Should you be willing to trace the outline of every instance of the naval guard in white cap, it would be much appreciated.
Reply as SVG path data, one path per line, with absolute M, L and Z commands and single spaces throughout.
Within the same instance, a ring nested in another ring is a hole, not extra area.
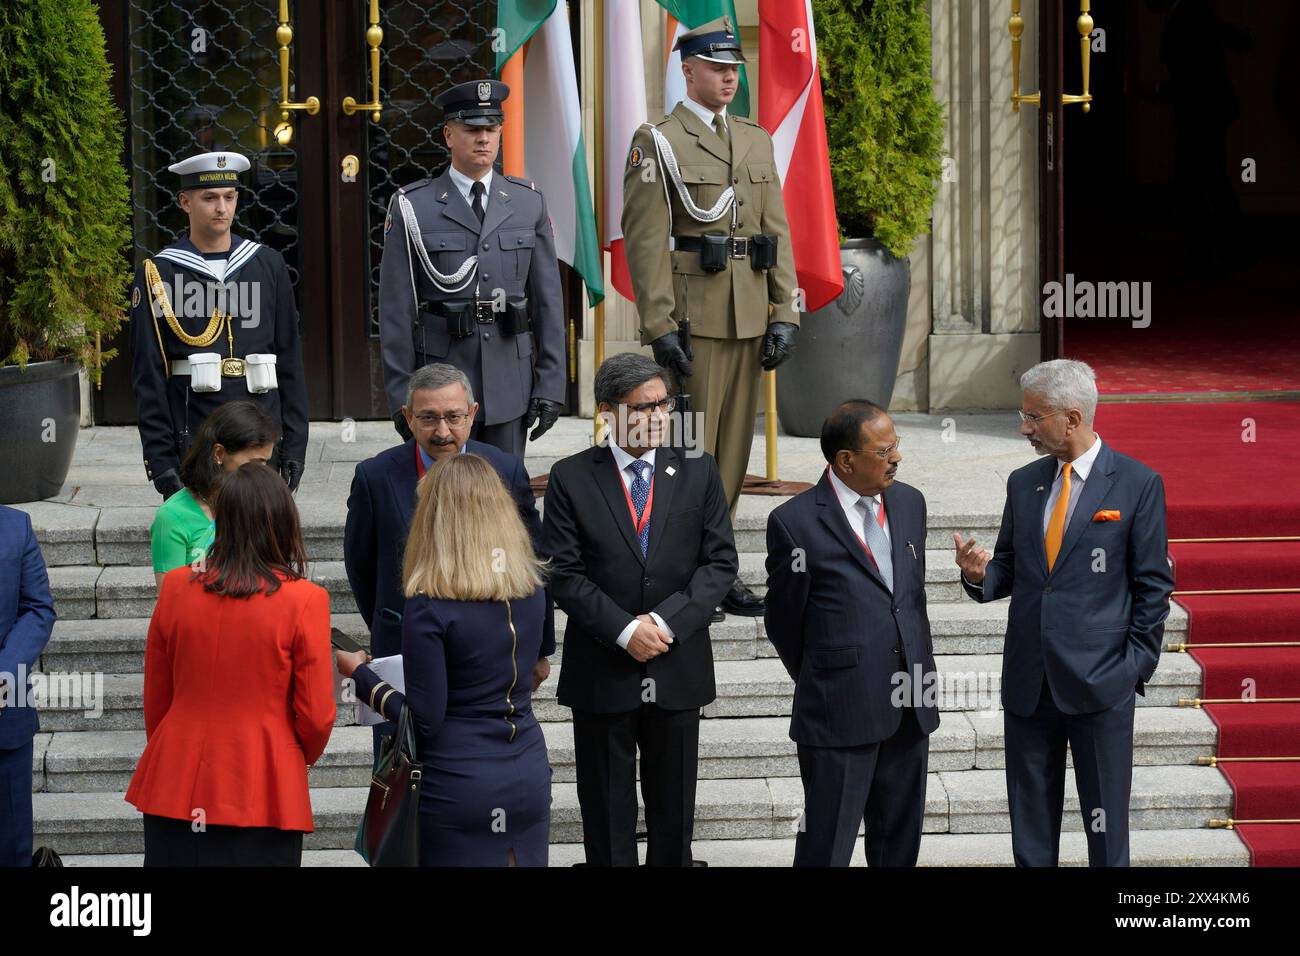
M 239 398 L 261 405 L 281 426 L 281 439 L 272 462 L 295 491 L 304 470 L 308 423 L 307 401 L 294 292 L 282 254 L 232 232 L 242 173 L 251 167 L 248 158 L 227 150 L 199 154 L 168 167 L 180 177 L 179 203 L 190 219 L 188 235 L 142 262 L 133 284 L 130 330 L 132 373 L 146 473 L 164 499 L 182 488 L 177 469 L 199 424 L 219 405 Z

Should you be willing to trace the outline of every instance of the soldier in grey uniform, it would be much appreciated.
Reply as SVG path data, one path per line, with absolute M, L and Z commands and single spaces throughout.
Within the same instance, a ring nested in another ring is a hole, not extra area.
M 465 372 L 481 405 L 470 436 L 523 458 L 527 436 L 536 441 L 557 420 L 565 399 L 564 331 L 562 298 L 552 225 L 542 195 L 530 181 L 493 172 L 504 118 L 501 106 L 510 89 L 498 80 L 483 80 L 456 85 L 434 100 L 444 112 L 444 136 L 452 157 L 449 167 L 434 179 L 424 179 L 399 189 L 390 202 L 380 276 L 380 329 L 386 391 L 394 424 L 405 439 L 410 437 L 402 411 L 409 376 L 416 368 L 431 362 L 446 362 Z

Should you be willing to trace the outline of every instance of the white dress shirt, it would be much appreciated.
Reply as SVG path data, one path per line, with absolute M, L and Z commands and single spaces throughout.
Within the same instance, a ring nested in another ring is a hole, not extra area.
M 865 522 L 869 514 L 867 507 L 861 500 L 861 496 L 846 485 L 835 475 L 834 471 L 827 469 L 831 484 L 836 493 L 839 503 L 851 528 L 859 538 L 865 541 Z M 883 496 L 878 494 L 870 497 L 876 504 L 876 514 L 883 506 Z M 893 545 L 889 527 L 888 515 L 882 529 L 887 540 Z
M 630 467 L 635 458 L 619 446 L 611 442 L 610 446 L 616 461 L 623 484 L 630 498 L 631 483 L 635 478 L 635 471 Z M 618 645 L 626 650 L 632 636 L 640 622 L 634 616 L 615 639 Z M 640 456 L 639 460 L 647 462 L 651 467 L 648 477 L 652 482 L 654 475 L 655 449 L 651 448 Z M 670 637 L 674 637 L 672 630 L 661 616 L 652 611 L 649 613 L 659 627 Z
M 713 129 L 715 116 L 722 116 L 724 129 L 729 130 L 726 106 L 716 115 L 711 109 L 695 101 L 688 95 L 681 100 L 682 104 L 699 117 L 706 127 Z
M 450 177 L 469 207 L 473 208 L 472 186 L 476 181 L 458 170 L 453 166 L 448 167 Z M 478 181 L 484 184 L 484 194 L 481 201 L 485 215 L 488 207 L 493 171 L 490 167 L 485 175 Z
M 1101 440 L 1097 435 L 1092 446 L 1072 462 L 1071 483 L 1070 495 L 1063 532 L 1068 527 L 1082 490 L 1101 448 Z M 1051 514 L 1059 498 L 1062 485 L 1063 463 L 1058 459 L 1054 481 L 1044 509 L 1042 525 L 1044 537 L 1046 536 Z

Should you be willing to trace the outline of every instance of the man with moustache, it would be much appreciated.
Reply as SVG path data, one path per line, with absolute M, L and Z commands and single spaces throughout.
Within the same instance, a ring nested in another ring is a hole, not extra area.
M 937 680 L 925 595 L 926 502 L 920 491 L 895 479 L 902 457 L 894 424 L 884 409 L 868 400 L 851 400 L 837 407 L 822 425 L 821 446 L 828 467 L 818 484 L 772 511 L 767 524 L 768 599 L 764 618 L 767 633 L 795 684 L 790 736 L 795 741 L 805 794 L 804 815 L 796 840 L 794 866 L 848 866 L 860 825 L 865 823 L 865 855 L 870 866 L 915 866 L 918 856 L 923 823 L 928 761 L 928 735 L 938 727 Z
M 1082 362 L 1061 359 L 1038 364 L 1022 375 L 1021 433 L 1043 459 L 1014 471 L 1008 479 L 1006 504 L 993 554 L 954 534 L 963 587 L 976 601 L 987 602 L 1011 595 L 1002 671 L 1006 775 L 1014 860 L 1018 866 L 1055 866 L 1058 860 L 1068 742 L 1072 760 L 1091 866 L 1127 866 L 1135 695 L 1142 692 L 1157 666 L 1173 582 L 1168 560 L 1164 487 L 1161 477 L 1147 466 L 1108 447 L 1092 428 L 1098 397 L 1093 370 Z
M 405 603 L 402 569 L 407 533 L 416 502 L 416 484 L 435 463 L 457 454 L 474 453 L 491 463 L 514 498 L 521 517 L 537 548 L 541 525 L 524 461 L 487 444 L 469 438 L 479 407 L 466 374 L 447 364 L 430 364 L 419 369 L 408 378 L 406 399 L 401 410 L 413 438 L 357 464 L 348 501 L 344 540 L 344 566 L 359 611 L 371 635 L 370 651 L 374 658 L 401 654 L 401 621 Z M 555 650 L 552 606 L 548 598 L 542 650 L 532 674 L 534 691 L 550 673 L 549 657 Z M 376 753 L 381 735 L 394 732 L 390 722 L 375 726 Z
M 569 615 L 557 699 L 572 710 L 577 783 L 587 864 L 602 866 L 637 866 L 637 754 L 648 835 L 647 866 L 691 866 L 700 710 L 716 697 L 709 625 L 715 607 L 735 577 L 739 565 L 724 492 L 713 457 L 664 444 L 673 403 L 659 366 L 640 354 L 624 353 L 608 358 L 595 373 L 594 388 L 598 411 L 610 426 L 609 441 L 559 461 L 549 474 L 543 519 L 543 553 L 550 558 L 550 585 L 557 605 Z

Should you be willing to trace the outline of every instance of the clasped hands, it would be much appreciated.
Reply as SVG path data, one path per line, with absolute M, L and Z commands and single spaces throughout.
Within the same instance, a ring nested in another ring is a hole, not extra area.
M 650 614 L 641 614 L 636 617 L 638 624 L 627 644 L 626 650 L 640 663 L 644 663 L 668 651 L 674 639 L 662 629 Z

